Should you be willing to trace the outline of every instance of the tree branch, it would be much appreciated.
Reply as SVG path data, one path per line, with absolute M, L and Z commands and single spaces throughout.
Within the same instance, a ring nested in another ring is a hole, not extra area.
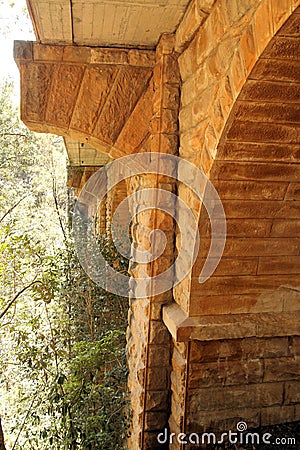
M 27 139 L 27 136 L 25 134 L 19 133 L 1 133 L 0 137 L 1 135 L 1 137 L 10 136 L 15 136 L 22 137 L 26 139 Z
M 0 223 L 4 220 L 7 215 L 9 215 L 21 202 L 28 196 L 25 196 L 19 200 L 7 211 L 5 213 L 1 218 L 0 221 Z
M 12 449 L 13 450 L 15 449 L 17 443 L 22 432 L 27 419 L 31 411 L 36 399 L 36 397 L 34 396 L 25 416 L 22 423 L 15 441 L 13 446 Z
M 33 286 L 35 284 L 39 284 L 37 283 L 44 284 L 39 280 L 35 280 L 20 290 L 13 298 L 8 304 L 5 308 L 0 314 L 0 319 L 2 319 L 8 311 L 18 298 L 21 295 L 27 290 Z

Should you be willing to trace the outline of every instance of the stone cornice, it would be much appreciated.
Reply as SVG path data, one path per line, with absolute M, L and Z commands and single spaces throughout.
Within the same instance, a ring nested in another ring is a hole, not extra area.
M 155 52 L 150 50 L 123 49 L 62 45 L 46 45 L 33 42 L 15 41 L 14 56 L 19 68 L 21 76 L 21 117 L 25 124 L 33 131 L 58 134 L 67 137 L 89 144 L 93 147 L 105 153 L 111 152 L 114 147 L 119 136 L 139 101 L 148 88 L 152 75 L 155 62 Z M 125 153 L 123 147 L 118 153 Z M 152 104 L 151 94 L 148 103 Z
M 243 314 L 219 315 L 202 315 L 190 317 L 182 310 L 178 304 L 174 303 L 163 308 L 163 320 L 168 329 L 175 341 L 180 342 L 187 342 L 193 340 L 210 341 L 208 340 L 240 339 L 248 337 L 258 337 L 263 338 L 268 337 L 298 335 L 300 334 L 300 311 L 290 311 L 274 313 L 252 314 L 247 313 Z

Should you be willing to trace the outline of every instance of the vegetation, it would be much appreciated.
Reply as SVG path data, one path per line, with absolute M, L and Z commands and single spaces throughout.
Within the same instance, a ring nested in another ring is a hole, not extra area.
M 123 449 L 126 432 L 126 392 L 125 333 L 127 309 L 126 300 L 105 292 L 90 280 L 77 261 L 68 222 L 74 200 L 71 192 L 66 190 L 65 169 L 66 160 L 62 143 L 58 138 L 33 134 L 18 120 L 18 112 L 13 102 L 13 85 L 8 80 L 0 88 L 0 281 L 0 414 L 7 450 L 29 449 L 42 450 L 70 450 Z M 115 261 L 116 255 L 109 236 L 104 235 L 99 238 L 99 245 Z M 1 425 L 0 428 L 0 450 L 5 448 L 1 442 Z M 123 263 L 122 271 L 127 270 Z

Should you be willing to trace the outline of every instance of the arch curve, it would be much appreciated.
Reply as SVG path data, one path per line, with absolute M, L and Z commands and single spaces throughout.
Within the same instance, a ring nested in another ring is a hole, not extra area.
M 198 260 L 194 268 L 191 287 L 190 314 L 215 314 L 279 312 L 299 309 L 300 265 L 300 153 L 299 149 L 300 135 L 299 101 L 300 89 L 299 31 L 300 11 L 296 10 L 279 30 L 259 58 L 247 79 L 235 103 L 218 144 L 215 160 L 210 169 L 210 179 L 218 191 L 223 203 L 227 219 L 227 242 L 223 258 L 215 275 L 203 286 L 197 288 L 196 281 L 202 258 Z M 203 212 L 199 223 L 203 234 L 210 235 Z M 207 237 L 201 250 L 206 253 L 209 241 Z

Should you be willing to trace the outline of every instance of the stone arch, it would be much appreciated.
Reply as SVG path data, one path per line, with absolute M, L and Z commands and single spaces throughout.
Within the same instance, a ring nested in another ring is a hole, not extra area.
M 289 312 L 299 309 L 300 265 L 299 251 L 300 247 L 300 157 L 299 144 L 300 140 L 299 113 L 300 79 L 299 42 L 300 11 L 296 10 L 271 40 L 251 71 L 231 111 L 216 151 L 215 160 L 210 169 L 210 178 L 220 194 L 226 213 L 228 230 L 226 248 L 219 267 L 213 277 L 203 285 L 199 285 L 197 279 L 203 260 L 199 258 L 194 268 L 191 287 L 190 314 L 223 314 Z M 200 228 L 203 234 L 209 233 L 208 221 L 202 217 Z M 203 240 L 202 255 L 207 252 L 210 238 Z
M 263 0 L 259 2 L 225 2 L 221 0 L 217 0 L 210 14 L 187 47 L 180 55 L 178 60 L 182 79 L 181 108 L 179 118 L 181 133 L 180 155 L 194 163 L 208 175 L 216 156 L 217 147 L 233 106 L 251 71 L 270 41 L 294 10 L 298 2 L 289 0 L 281 2 L 274 0 Z M 183 44 L 177 40 L 177 48 L 181 48 Z

